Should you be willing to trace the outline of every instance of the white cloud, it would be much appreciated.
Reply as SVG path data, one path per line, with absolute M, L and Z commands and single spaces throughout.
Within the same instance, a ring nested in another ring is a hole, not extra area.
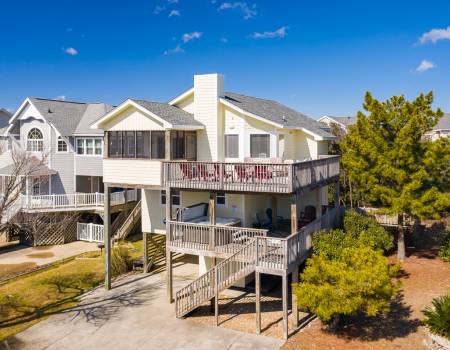
M 168 2 L 168 3 L 172 4 L 176 4 L 180 1 L 176 0 L 167 0 Z
M 429 70 L 437 67 L 437 65 L 436 65 L 430 61 L 426 60 L 422 60 L 418 67 L 414 70 L 419 73 L 423 73 Z
M 78 54 L 78 52 L 75 48 L 71 47 L 70 47 L 66 49 L 65 48 L 64 52 L 72 56 L 74 56 Z
M 169 17 L 178 16 L 178 17 L 182 15 L 181 14 L 179 10 L 172 10 L 169 14 L 168 18 Z
M 187 33 L 183 34 L 182 39 L 183 42 L 186 43 L 192 40 L 201 38 L 201 37 L 203 33 L 195 31 L 196 32 Z
M 175 48 L 167 50 L 164 53 L 164 55 L 170 55 L 174 54 L 183 53 L 184 51 L 184 50 L 179 43 Z
M 249 36 L 252 38 L 255 39 L 265 39 L 280 38 L 284 38 L 287 34 L 287 27 L 284 27 L 284 26 L 272 32 L 255 32 Z
M 219 39 L 221 40 L 220 41 L 223 43 L 228 43 L 228 39 L 224 37 L 223 37 Z
M 449 27 L 442 29 L 433 29 L 421 35 L 420 39 L 419 37 L 419 42 L 420 44 L 424 44 L 428 42 L 436 43 L 440 40 L 450 40 L 450 25 Z
M 218 10 L 221 11 L 231 9 L 238 9 L 242 12 L 243 16 L 243 18 L 247 20 L 248 19 L 252 18 L 257 15 L 256 7 L 256 3 L 250 6 L 245 2 L 224 2 L 219 6 Z
M 64 101 L 66 100 L 66 96 L 64 95 L 60 95 L 54 98 L 56 100 Z
M 164 11 L 166 9 L 165 6 L 161 6 L 159 5 L 155 7 L 153 13 L 157 15 Z

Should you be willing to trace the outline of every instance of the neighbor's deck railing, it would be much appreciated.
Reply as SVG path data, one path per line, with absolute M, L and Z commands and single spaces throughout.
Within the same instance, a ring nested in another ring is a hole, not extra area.
M 77 223 L 77 239 L 79 240 L 93 242 L 97 242 L 99 243 L 104 241 L 104 229 L 103 225 L 101 225 L 90 223 Z
M 213 225 L 174 221 L 169 221 L 168 226 L 169 230 L 166 238 L 168 247 L 182 251 L 210 252 L 217 253 L 232 254 L 239 250 L 252 239 L 258 236 L 267 236 L 267 230 L 248 228 L 244 227 L 226 226 Z
M 98 207 L 103 207 L 104 203 L 104 193 L 73 193 L 75 194 L 47 195 L 21 195 L 21 207 L 26 210 L 41 209 L 70 209 Z M 111 193 L 111 205 L 117 205 L 125 203 L 125 195 L 124 191 Z M 127 190 L 127 201 L 137 201 L 137 190 Z
M 289 164 L 279 163 L 241 163 L 174 161 L 163 161 L 163 185 L 173 187 L 191 189 L 204 189 L 224 191 L 238 191 L 284 193 L 291 193 L 301 188 L 311 186 L 333 180 L 339 175 L 339 156 L 324 156 L 318 159 Z

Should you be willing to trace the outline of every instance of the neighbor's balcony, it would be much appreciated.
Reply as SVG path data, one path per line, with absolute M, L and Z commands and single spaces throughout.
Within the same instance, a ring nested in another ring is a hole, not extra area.
M 163 161 L 163 185 L 183 189 L 191 189 L 225 191 L 246 192 L 292 193 L 303 188 L 321 186 L 337 180 L 339 175 L 339 156 L 324 156 L 319 159 L 299 162 L 289 164 L 281 163 L 243 163 L 172 161 Z

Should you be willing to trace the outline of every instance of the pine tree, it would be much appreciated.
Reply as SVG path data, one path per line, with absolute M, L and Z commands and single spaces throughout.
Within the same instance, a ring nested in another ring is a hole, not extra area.
M 433 93 L 422 94 L 412 101 L 406 100 L 404 96 L 395 96 L 384 102 L 378 101 L 367 91 L 363 107 L 368 113 L 358 112 L 356 125 L 349 128 L 349 133 L 342 143 L 342 164 L 351 180 L 353 188 L 364 202 L 381 208 L 388 213 L 398 215 L 399 220 L 398 231 L 398 259 L 405 260 L 405 249 L 402 219 L 404 214 L 420 219 L 437 217 L 440 211 L 450 207 L 449 179 L 450 159 L 450 140 L 442 139 L 433 142 L 425 136 L 438 122 L 443 114 L 440 109 L 432 110 Z

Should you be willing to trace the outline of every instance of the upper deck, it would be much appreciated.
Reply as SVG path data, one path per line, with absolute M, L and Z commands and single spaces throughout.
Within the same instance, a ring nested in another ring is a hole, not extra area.
M 318 159 L 299 162 L 289 164 L 281 163 L 244 163 L 181 161 L 163 161 L 162 184 L 173 188 L 199 190 L 209 190 L 230 192 L 294 193 L 304 189 L 318 187 L 337 181 L 339 174 L 339 156 L 322 156 Z

